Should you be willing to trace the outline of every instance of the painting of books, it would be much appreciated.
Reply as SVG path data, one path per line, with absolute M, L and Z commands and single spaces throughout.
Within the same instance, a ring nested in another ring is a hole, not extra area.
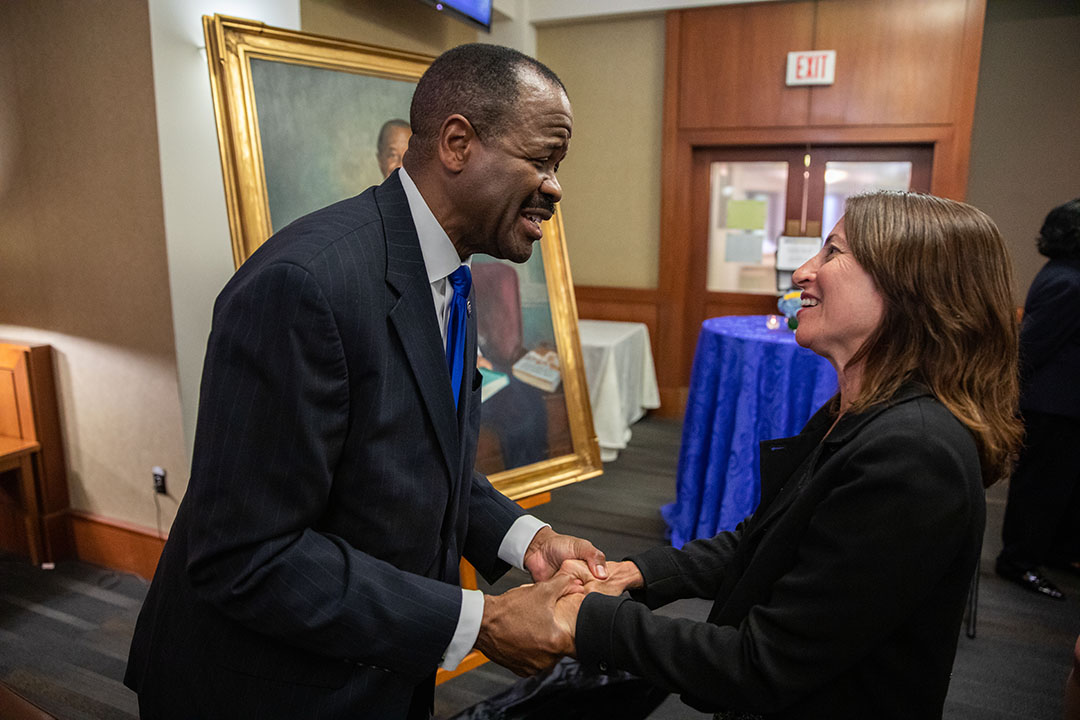
M 561 381 L 561 374 L 559 368 L 559 359 L 557 353 L 552 350 L 542 353 L 532 349 L 514 364 L 512 370 L 514 376 L 523 382 L 546 392 L 553 392 L 558 388 Z

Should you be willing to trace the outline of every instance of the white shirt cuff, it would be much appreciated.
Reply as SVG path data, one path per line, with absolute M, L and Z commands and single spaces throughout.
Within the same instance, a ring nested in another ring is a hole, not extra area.
M 516 520 L 503 538 L 497 553 L 499 559 L 514 566 L 520 570 L 524 570 L 524 555 L 529 546 L 539 529 L 551 526 L 530 515 L 523 515 Z
M 444 654 L 440 667 L 449 671 L 454 670 L 475 645 L 483 617 L 484 597 L 482 591 L 462 589 L 462 602 L 458 623 L 451 641 Z M 530 543 L 540 529 L 551 526 L 530 515 L 523 515 L 516 520 L 503 538 L 497 554 L 500 559 L 524 571 L 524 555 Z
M 482 620 L 484 604 L 483 592 L 476 590 L 470 590 L 462 589 L 462 601 L 459 619 L 455 632 L 440 664 L 441 668 L 450 671 L 455 670 L 459 664 L 472 649 L 476 641 Z

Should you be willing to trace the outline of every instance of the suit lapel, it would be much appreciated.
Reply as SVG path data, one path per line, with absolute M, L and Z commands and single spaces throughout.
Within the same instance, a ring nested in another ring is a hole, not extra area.
M 449 391 L 450 379 L 435 313 L 431 292 L 418 238 L 405 194 L 395 172 L 374 193 L 383 222 L 387 254 L 386 282 L 393 296 L 389 318 L 402 344 L 408 362 L 430 417 L 451 478 L 456 478 L 461 456 L 459 429 L 452 396 Z

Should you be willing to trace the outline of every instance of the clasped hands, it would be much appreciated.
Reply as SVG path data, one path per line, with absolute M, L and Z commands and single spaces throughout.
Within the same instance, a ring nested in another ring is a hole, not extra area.
M 537 533 L 525 554 L 524 563 L 535 583 L 517 587 L 497 596 L 485 596 L 483 617 L 475 647 L 490 659 L 522 676 L 532 675 L 552 667 L 563 656 L 576 656 L 575 638 L 578 612 L 586 594 L 593 592 L 619 596 L 626 588 L 640 587 L 643 581 L 637 566 L 630 562 L 605 562 L 605 555 L 586 540 L 556 533 L 549 528 L 543 528 Z

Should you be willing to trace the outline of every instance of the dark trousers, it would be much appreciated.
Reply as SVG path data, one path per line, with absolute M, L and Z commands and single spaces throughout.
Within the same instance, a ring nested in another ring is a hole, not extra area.
M 430 720 L 433 714 L 435 680 L 436 676 L 434 672 L 429 678 L 418 684 L 414 690 L 408 713 L 406 720 Z
M 1033 412 L 1024 412 L 1026 436 L 1019 460 L 1011 478 L 1002 534 L 1005 545 L 998 560 L 1025 568 L 1053 562 L 1080 560 L 1080 419 Z

